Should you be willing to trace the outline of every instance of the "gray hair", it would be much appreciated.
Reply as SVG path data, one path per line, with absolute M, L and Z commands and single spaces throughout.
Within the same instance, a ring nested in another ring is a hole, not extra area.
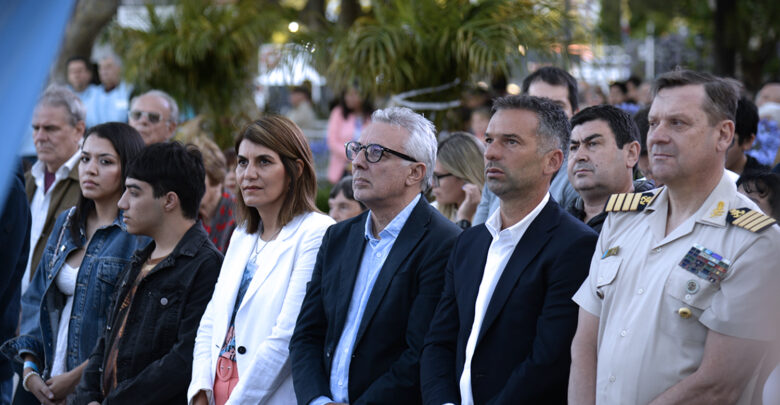
M 166 101 L 169 107 L 170 115 L 169 121 L 174 123 L 178 123 L 178 119 L 179 111 L 178 106 L 176 102 L 170 95 L 163 91 L 157 89 L 153 89 L 132 98 L 130 104 L 131 108 L 137 99 L 141 97 L 146 95 L 155 96 L 159 97 Z
M 540 138 L 539 151 L 545 153 L 556 148 L 560 149 L 566 155 L 570 139 L 571 129 L 571 125 L 562 108 L 550 99 L 546 98 L 523 95 L 524 96 L 509 96 L 497 98 L 493 102 L 493 111 L 494 113 L 500 110 L 517 109 L 530 111 L 535 113 L 539 122 L 536 133 Z
M 75 126 L 79 122 L 85 121 L 86 115 L 86 109 L 83 103 L 77 95 L 67 88 L 61 85 L 53 84 L 47 88 L 39 100 L 37 106 L 63 107 L 66 111 L 68 116 L 68 120 L 71 126 Z
M 98 62 L 103 61 L 101 60 L 109 59 L 113 60 L 116 65 L 121 69 L 122 69 L 123 65 L 122 59 L 115 53 L 112 51 L 106 51 L 98 60 Z
M 389 108 L 377 110 L 371 115 L 372 122 L 380 122 L 400 127 L 408 131 L 409 135 L 408 139 L 405 145 L 406 153 L 425 165 L 426 169 L 425 178 L 421 185 L 421 191 L 426 192 L 432 185 L 433 173 L 437 151 L 437 143 L 434 124 L 428 119 L 406 107 L 389 107 Z

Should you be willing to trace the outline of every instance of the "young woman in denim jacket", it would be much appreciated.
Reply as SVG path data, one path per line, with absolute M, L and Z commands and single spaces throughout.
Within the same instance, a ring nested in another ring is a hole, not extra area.
M 63 403 L 79 382 L 86 361 L 104 328 L 116 282 L 135 250 L 149 242 L 145 239 L 126 233 L 117 204 L 124 190 L 125 166 L 144 146 L 142 138 L 136 130 L 124 123 L 108 123 L 94 126 L 85 134 L 79 166 L 80 198 L 77 206 L 63 212 L 59 215 L 29 288 L 22 297 L 22 319 L 20 336 L 5 343 L 1 351 L 8 356 L 24 362 L 23 387 L 30 392 L 43 404 Z

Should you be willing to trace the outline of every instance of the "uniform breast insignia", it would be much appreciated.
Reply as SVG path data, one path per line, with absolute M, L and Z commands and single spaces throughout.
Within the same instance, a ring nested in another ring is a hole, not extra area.
M 718 283 L 726 276 L 730 266 L 730 261 L 726 259 L 714 252 L 698 244 L 694 244 L 692 248 L 688 251 L 680 263 L 679 266 L 703 279 L 710 281 L 712 283 Z M 693 280 L 689 280 L 687 287 L 689 293 L 695 293 L 699 289 L 698 284 Z
M 757 211 L 746 208 L 736 208 L 728 211 L 726 221 L 731 224 L 748 230 L 755 233 L 760 232 L 776 223 L 776 220 Z
M 725 204 L 723 201 L 719 201 L 716 208 L 711 212 L 710 218 L 714 218 L 719 217 L 725 214 Z
M 604 252 L 601 258 L 602 259 L 604 259 L 611 256 L 616 256 L 619 252 L 619 246 L 614 246 L 616 247 L 613 247 Z
M 626 212 L 641 211 L 653 201 L 657 194 L 657 192 L 649 191 L 642 193 L 630 193 L 612 194 L 609 199 L 605 207 L 605 212 Z

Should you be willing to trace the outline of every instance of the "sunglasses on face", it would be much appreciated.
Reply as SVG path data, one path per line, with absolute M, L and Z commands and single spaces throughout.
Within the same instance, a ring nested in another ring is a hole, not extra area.
M 367 161 L 371 163 L 376 163 L 381 159 L 384 153 L 388 153 L 412 162 L 418 162 L 417 160 L 405 154 L 393 150 L 377 144 L 373 144 L 363 145 L 355 141 L 350 141 L 345 144 L 346 156 L 348 160 L 353 161 L 358 155 L 361 150 L 365 150 L 365 156 Z
M 138 121 L 142 119 L 142 117 L 146 117 L 150 123 L 155 124 L 159 123 L 161 121 L 162 117 L 160 113 L 143 111 L 137 110 L 132 110 L 129 114 L 130 118 L 134 120 L 134 121 Z

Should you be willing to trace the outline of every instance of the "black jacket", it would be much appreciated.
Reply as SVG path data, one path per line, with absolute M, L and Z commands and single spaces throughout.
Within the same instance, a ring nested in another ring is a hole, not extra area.
M 348 386 L 350 403 L 354 405 L 399 403 L 413 405 L 421 402 L 419 379 L 419 357 L 424 337 L 442 290 L 446 260 L 460 229 L 421 198 L 401 230 L 373 286 L 358 330 L 350 364 Z M 290 345 L 293 382 L 298 402 L 303 405 L 320 396 L 331 396 L 329 380 L 333 362 L 333 353 L 341 338 L 366 242 L 364 235 L 367 212 L 355 218 L 331 226 L 324 237 Z
M 584 224 L 564 212 L 551 198 L 522 236 L 501 273 L 486 309 L 471 362 L 471 386 L 474 404 L 566 404 L 567 386 L 570 364 L 570 346 L 577 326 L 578 306 L 571 298 L 588 275 L 590 259 L 593 254 L 598 235 Z M 493 237 L 484 224 L 463 231 L 456 243 L 446 269 L 444 290 L 426 338 L 421 360 L 421 381 L 424 404 L 461 403 L 459 383 L 465 364 L 466 348 L 475 318 L 475 305 Z
M 577 219 L 584 220 L 586 214 L 584 210 L 584 203 L 581 196 L 578 196 L 567 208 L 567 212 L 576 217 Z M 586 224 L 599 234 L 608 213 L 603 211 L 590 219 Z M 634 193 L 639 193 L 651 190 L 655 188 L 654 182 L 650 180 L 640 180 L 633 180 Z
M 144 263 L 156 247 L 153 242 L 135 254 L 128 269 L 120 280 L 112 312 L 102 337 L 91 355 L 75 396 L 74 404 L 87 404 L 93 400 L 105 404 L 185 404 L 187 388 L 190 382 L 194 341 L 201 317 L 212 295 L 222 262 L 223 256 L 210 241 L 200 222 L 196 222 L 185 234 L 171 254 L 156 266 L 140 283 L 134 297 L 119 346 L 116 369 L 118 386 L 106 396 L 102 394 L 103 374 L 109 351 L 120 325 L 117 316 L 122 302 L 131 289 Z
M 25 192 L 24 182 L 21 164 L 18 164 L 16 175 L 10 179 L 5 201 L 0 218 L 0 248 L 0 310 L 0 344 L 14 337 L 19 323 L 21 281 L 28 258 L 31 222 L 31 215 Z M 0 381 L 10 378 L 13 373 L 10 360 L 0 354 Z

